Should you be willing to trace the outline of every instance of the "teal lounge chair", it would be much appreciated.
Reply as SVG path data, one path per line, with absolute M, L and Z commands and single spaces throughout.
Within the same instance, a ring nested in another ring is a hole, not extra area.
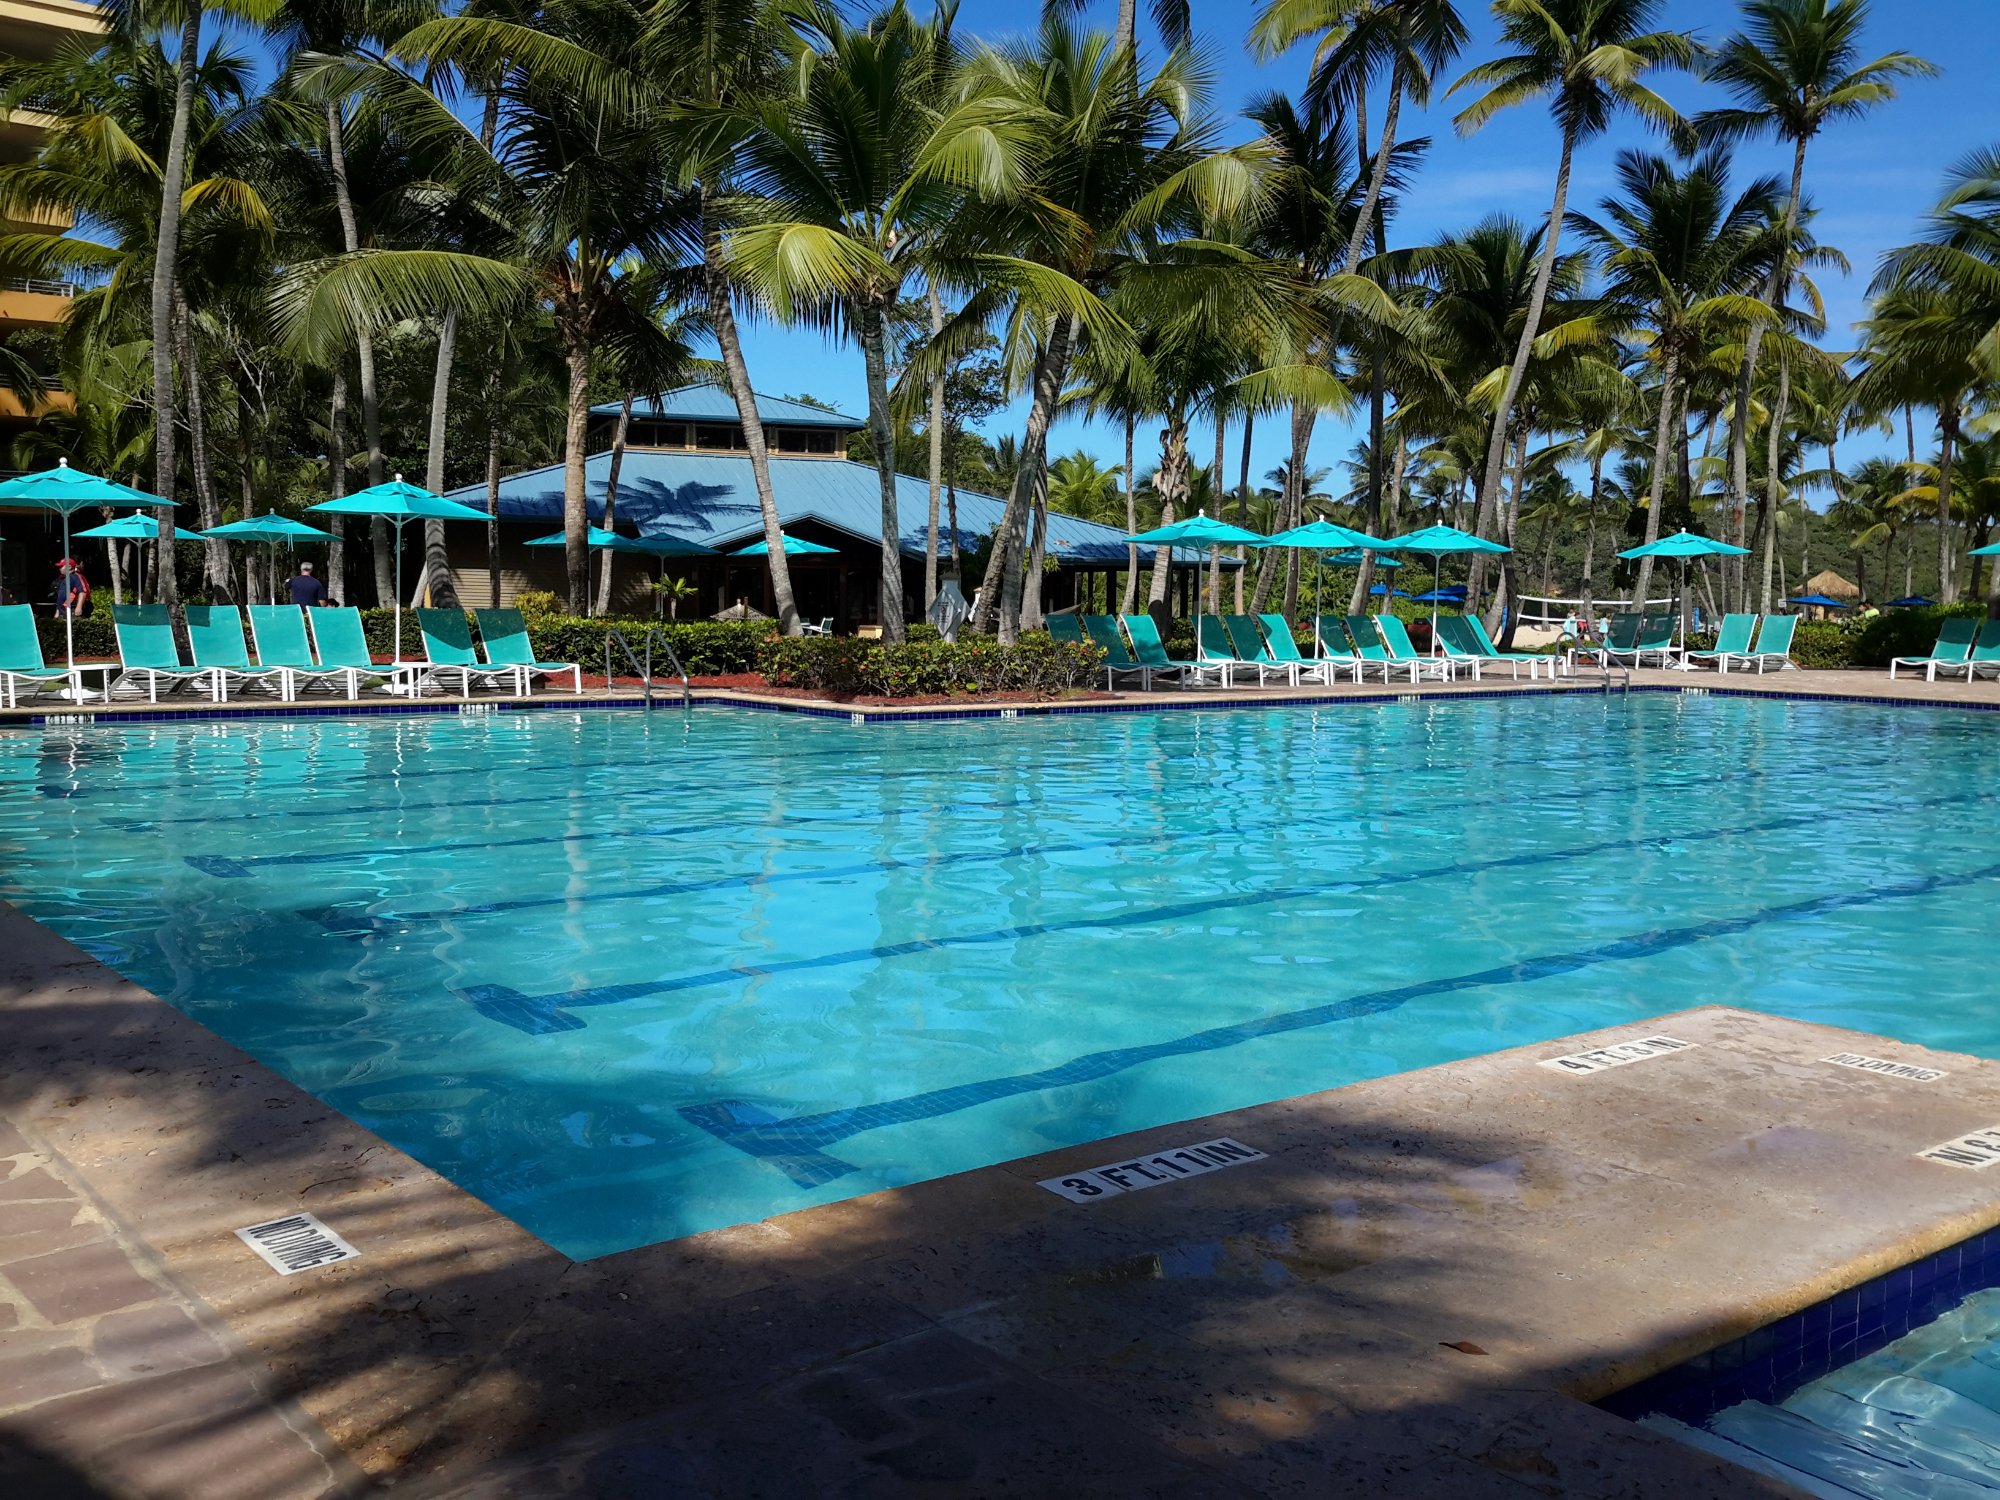
M 473 610 L 488 666 L 515 666 L 523 671 L 524 694 L 533 677 L 552 678 L 567 674 L 572 677 L 574 694 L 582 695 L 580 664 L 542 661 L 536 658 L 524 618 L 517 608 Z
M 1485 659 L 1523 664 L 1528 667 L 1531 680 L 1535 677 L 1537 670 L 1546 670 L 1551 682 L 1556 678 L 1557 656 L 1538 653 L 1502 652 L 1497 649 L 1481 617 L 1476 614 L 1469 614 L 1462 617 L 1473 639 L 1477 641 Z
M 1357 681 L 1365 680 L 1367 672 L 1378 670 L 1385 685 L 1395 668 L 1370 616 L 1358 616 L 1353 619 L 1365 622 L 1365 629 L 1350 630 L 1354 622 L 1333 614 L 1319 614 L 1315 620 L 1316 647 L 1322 659 L 1349 655 L 1357 662 Z
M 1690 666 L 1705 663 L 1714 665 L 1725 675 L 1730 661 L 1747 658 L 1757 617 L 1752 614 L 1729 614 L 1724 617 L 1713 648 L 1705 651 L 1685 651 L 1682 659 Z
M 113 606 L 113 618 L 120 658 L 120 672 L 108 691 L 114 691 L 136 680 L 144 683 L 149 702 L 157 703 L 160 684 L 166 683 L 170 692 L 191 685 L 205 686 L 213 700 L 220 703 L 219 674 L 211 668 L 184 665 L 180 660 L 166 606 L 159 604 Z
M 1239 659 L 1222 618 L 1218 615 L 1202 614 L 1196 620 L 1197 659 L 1201 664 L 1219 670 L 1221 683 L 1226 688 L 1233 686 L 1235 668 Z
M 424 669 L 413 664 L 390 668 L 378 666 L 367 643 L 360 614 L 357 609 L 320 607 L 309 611 L 312 638 L 321 669 L 353 668 L 361 675 L 387 680 L 392 693 L 413 692 L 417 674 Z
M 1291 685 L 1296 685 L 1299 675 L 1296 663 L 1279 661 L 1273 656 L 1254 618 L 1248 615 L 1233 615 L 1222 616 L 1225 632 L 1236 659 L 1231 668 L 1232 675 L 1254 670 L 1260 687 L 1271 677 L 1279 677 Z
M 1976 642 L 1962 663 L 1939 663 L 1935 670 L 1947 672 L 1964 671 L 1968 682 L 1981 673 L 1988 671 L 2000 677 L 2000 621 L 1988 620 L 1981 624 Z
M 17 705 L 18 684 L 30 684 L 29 698 L 53 687 L 75 687 L 68 669 L 47 666 L 43 657 L 31 605 L 0 606 L 0 705 L 10 709 Z
M 1890 676 L 1894 680 L 1898 666 L 1926 668 L 1926 680 L 1934 680 L 1937 668 L 1957 669 L 1967 664 L 1975 645 L 1980 622 L 1971 616 L 1949 616 L 1941 623 L 1938 639 L 1928 656 L 1892 658 L 1889 668 Z
M 1621 658 L 1629 657 L 1631 666 L 1643 667 L 1648 656 L 1658 657 L 1661 668 L 1672 666 L 1675 653 L 1673 641 L 1676 617 L 1671 614 L 1647 614 L 1640 618 L 1636 638 L 1629 650 L 1621 650 L 1613 645 L 1607 653 L 1613 662 L 1622 664 Z
M 475 651 L 464 611 L 426 608 L 416 611 L 428 665 L 417 669 L 413 695 L 420 694 L 428 683 L 456 673 L 463 698 L 469 698 L 474 678 L 486 683 L 513 687 L 516 696 L 527 696 L 527 670 L 517 665 L 494 666 L 481 661 Z
M 1553 659 L 1521 653 L 1501 653 L 1493 646 L 1481 627 L 1483 623 L 1473 616 L 1440 616 L 1436 623 L 1440 644 L 1447 658 L 1458 664 L 1470 664 L 1475 681 L 1480 681 L 1483 666 L 1505 664 L 1516 679 L 1525 665 L 1532 682 L 1544 663 L 1548 664 L 1553 678 Z
M 1417 652 L 1402 619 L 1392 614 L 1384 613 L 1377 616 L 1348 617 L 1349 628 L 1353 630 L 1356 619 L 1372 619 L 1384 642 L 1391 665 L 1398 670 L 1409 669 L 1412 684 L 1427 675 L 1443 682 L 1455 678 L 1456 663 L 1449 656 L 1426 656 Z
M 1760 676 L 1769 666 L 1781 670 L 1795 668 L 1789 655 L 1799 618 L 1794 615 L 1771 615 L 1763 617 L 1753 650 L 1742 654 L 1738 659 L 1748 665 L 1754 664 Z
M 1140 664 L 1150 669 L 1155 677 L 1171 673 L 1183 687 L 1190 682 L 1200 682 L 1211 676 L 1218 681 L 1224 680 L 1224 669 L 1217 663 L 1171 659 L 1160 636 L 1157 623 L 1150 614 L 1136 614 L 1121 617 L 1132 646 L 1134 657 Z
M 1331 686 L 1336 672 L 1350 672 L 1356 682 L 1360 682 L 1360 660 L 1350 654 L 1339 657 L 1306 657 L 1300 652 L 1289 623 L 1281 613 L 1265 613 L 1257 617 L 1266 637 L 1267 648 L 1274 661 L 1293 665 L 1298 680 L 1315 680 Z
M 1080 624 L 1090 643 L 1104 651 L 1107 688 L 1114 690 L 1120 678 L 1137 678 L 1142 692 L 1151 688 L 1152 669 L 1137 661 L 1132 655 L 1119 631 L 1116 617 L 1107 615 L 1080 616 Z
M 1053 640 L 1064 643 L 1086 644 L 1086 637 L 1080 618 L 1073 614 L 1052 614 L 1045 617 L 1044 625 Z
M 231 685 L 258 683 L 284 697 L 292 697 L 288 671 L 278 667 L 253 667 L 249 660 L 241 612 L 235 606 L 187 605 L 185 609 L 195 666 L 214 671 L 216 701 L 226 701 Z
M 1576 659 L 1595 657 L 1599 666 L 1610 666 L 1615 655 L 1630 655 L 1636 645 L 1643 616 L 1636 613 L 1621 613 L 1613 616 L 1604 641 L 1597 645 L 1580 647 L 1572 653 L 1572 666 Z
M 247 611 L 259 665 L 280 670 L 285 674 L 284 696 L 296 698 L 300 687 L 316 683 L 341 684 L 349 700 L 357 700 L 362 677 L 379 678 L 379 674 L 368 672 L 355 665 L 329 665 L 315 662 L 307 637 L 304 609 L 295 605 L 251 605 Z

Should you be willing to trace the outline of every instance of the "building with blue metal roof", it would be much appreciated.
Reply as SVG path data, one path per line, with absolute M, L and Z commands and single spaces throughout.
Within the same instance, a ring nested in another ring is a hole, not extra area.
M 829 555 L 794 556 L 789 560 L 800 611 L 808 619 L 832 618 L 843 629 L 880 623 L 876 617 L 881 551 L 881 490 L 876 468 L 846 458 L 847 438 L 865 425 L 857 418 L 759 394 L 780 521 L 786 532 L 836 549 Z M 641 534 L 670 534 L 726 552 L 763 538 L 762 515 L 735 405 L 726 391 L 698 385 L 633 405 L 614 506 L 615 528 Z M 564 590 L 561 549 L 527 549 L 521 543 L 562 526 L 564 473 L 560 463 L 507 476 L 498 485 L 497 510 L 501 524 L 500 603 L 527 589 Z M 1126 566 L 1129 557 L 1122 530 L 1052 512 L 1046 549 L 1056 569 L 1045 583 L 1046 608 L 1074 604 L 1086 581 Z M 762 559 L 673 561 L 663 566 L 695 583 L 699 597 L 682 614 L 699 618 L 741 601 L 770 613 L 768 571 Z M 905 562 L 905 597 L 920 610 L 929 517 L 929 485 L 925 479 L 897 476 L 898 545 Z M 620 402 L 593 408 L 586 478 L 590 522 L 601 526 Z M 956 493 L 957 545 L 967 555 L 999 527 L 1004 500 L 959 488 Z M 616 611 L 649 611 L 654 565 L 642 558 L 613 557 Z M 484 558 L 453 570 L 460 599 L 476 605 L 491 597 Z M 940 571 L 949 575 L 952 546 L 950 495 L 940 498 Z M 486 485 L 469 485 L 449 496 L 482 511 L 490 504 Z M 1176 553 L 1177 570 L 1197 567 L 1201 555 L 1185 548 Z

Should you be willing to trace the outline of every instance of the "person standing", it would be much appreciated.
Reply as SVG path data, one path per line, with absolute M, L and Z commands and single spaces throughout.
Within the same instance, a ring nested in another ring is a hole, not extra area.
M 299 572 L 289 580 L 289 592 L 293 605 L 309 608 L 323 606 L 326 601 L 326 590 L 320 580 L 314 576 L 312 563 L 308 561 L 299 564 Z
M 88 612 L 90 586 L 74 558 L 64 558 L 58 563 L 59 577 L 55 586 L 55 599 L 58 618 L 66 614 L 73 618 L 79 618 Z

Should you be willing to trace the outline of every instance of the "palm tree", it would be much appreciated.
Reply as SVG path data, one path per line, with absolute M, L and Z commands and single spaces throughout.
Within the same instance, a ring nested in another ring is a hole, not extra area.
M 969 195 L 1011 196 L 1024 182 L 1032 111 L 975 71 L 959 78 L 955 53 L 944 27 L 919 24 L 898 0 L 863 27 L 851 26 L 830 10 L 815 14 L 809 24 L 818 49 L 800 64 L 804 82 L 791 97 L 756 100 L 746 110 L 750 126 L 741 152 L 740 221 L 729 250 L 733 269 L 785 319 L 833 313 L 858 342 L 864 356 L 869 422 L 881 493 L 880 615 L 885 640 L 902 640 L 906 625 L 889 375 L 890 318 L 907 278 L 930 258 L 935 236 Z
M 1192 20 L 1189 0 L 1149 0 L 1149 11 L 1162 40 L 1171 50 L 1183 47 L 1192 42 Z M 1137 51 L 1136 25 L 1137 17 L 1137 0 L 1118 0 L 1118 16 L 1114 36 L 1117 46 L 1135 59 Z M 1044 19 L 1057 19 L 1082 13 L 1087 7 L 1089 0 L 1043 0 L 1042 13 Z
M 1640 80 L 1652 68 L 1689 66 L 1696 56 L 1693 41 L 1684 33 L 1652 30 L 1662 8 L 1659 0 L 1493 0 L 1503 40 L 1513 52 L 1470 69 L 1451 92 L 1476 84 L 1486 90 L 1455 117 L 1458 132 L 1469 135 L 1505 108 L 1547 96 L 1561 140 L 1555 184 L 1535 278 L 1509 370 L 1495 406 L 1480 485 L 1478 528 L 1483 535 L 1492 524 L 1513 413 L 1541 327 L 1543 310 L 1555 270 L 1576 148 L 1606 130 L 1619 107 L 1630 109 L 1648 123 L 1673 130 L 1685 129 L 1679 114 Z M 1496 628 L 1506 605 L 1504 585 L 1490 609 L 1489 628 Z
M 1785 201 L 1781 244 L 1790 245 L 1799 223 L 1807 149 L 1813 138 L 1832 121 L 1857 118 L 1895 97 L 1899 79 L 1934 74 L 1934 66 L 1905 52 L 1892 52 L 1858 67 L 1860 34 L 1867 20 L 1868 0 L 1745 0 L 1746 27 L 1725 40 L 1709 58 L 1704 74 L 1735 97 L 1737 106 L 1700 115 L 1696 128 L 1708 138 L 1737 139 L 1769 131 L 1792 146 L 1790 185 Z M 1731 420 L 1729 482 L 1736 545 L 1743 545 L 1748 500 L 1747 453 L 1751 397 L 1765 325 L 1756 322 L 1747 329 Z M 1761 297 L 1772 308 L 1785 305 L 1791 268 L 1782 257 L 1771 264 Z
M 1685 393 L 1686 372 L 1698 364 L 1710 348 L 1743 326 L 1758 327 L 1771 313 L 1754 295 L 1771 252 L 1763 231 L 1778 198 L 1776 179 L 1762 177 L 1732 198 L 1727 150 L 1712 147 L 1683 170 L 1662 156 L 1621 152 L 1617 171 L 1624 196 L 1604 200 L 1602 221 L 1578 214 L 1573 220 L 1582 235 L 1602 252 L 1606 294 L 1614 307 L 1649 331 L 1648 356 L 1658 369 L 1660 395 L 1644 543 L 1657 542 L 1674 411 Z M 1646 599 L 1651 580 L 1652 558 L 1640 559 L 1635 598 Z

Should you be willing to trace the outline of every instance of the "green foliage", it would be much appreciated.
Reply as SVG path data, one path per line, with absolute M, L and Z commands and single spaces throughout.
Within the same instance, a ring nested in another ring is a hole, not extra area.
M 1983 602 L 1976 601 L 1947 607 L 1885 609 L 1872 618 L 1848 623 L 1848 660 L 1842 664 L 1870 668 L 1885 668 L 1893 657 L 1927 655 L 1934 646 L 1943 620 L 1954 615 L 1984 617 L 1986 610 Z
M 1797 627 L 1790 654 L 1792 661 L 1802 668 L 1827 669 L 1846 667 L 1852 663 L 1853 635 L 1843 622 L 1828 620 L 1802 620 Z
M 611 629 L 621 630 L 637 652 L 643 652 L 642 639 L 647 628 L 658 628 L 673 647 L 690 676 L 724 676 L 756 671 L 759 646 L 773 628 L 768 622 L 657 622 L 650 620 L 578 618 L 557 613 L 530 611 L 525 602 L 533 596 L 524 594 L 521 606 L 537 656 L 544 660 L 577 662 L 589 673 L 603 672 L 605 638 Z M 389 655 L 393 626 L 392 610 L 365 610 L 362 618 L 371 650 L 378 655 Z M 425 652 L 415 612 L 404 612 L 402 658 L 421 660 Z M 629 673 L 629 665 L 614 659 L 614 672 Z M 656 659 L 656 671 L 670 670 Z
M 94 593 L 92 611 L 75 620 L 74 645 L 77 658 L 116 658 L 117 652 L 114 628 L 108 605 L 101 611 L 95 608 L 96 598 Z M 60 666 L 65 660 L 65 631 L 61 617 L 37 611 L 36 619 L 37 630 L 45 662 Z
M 934 637 L 891 644 L 850 637 L 766 637 L 760 653 L 760 668 L 772 685 L 839 694 L 897 697 L 1025 692 L 1048 697 L 1094 682 L 1103 653 L 1091 646 L 1055 642 L 1042 632 L 1030 632 L 1014 646 L 1003 646 L 989 636 L 968 636 L 953 644 Z

